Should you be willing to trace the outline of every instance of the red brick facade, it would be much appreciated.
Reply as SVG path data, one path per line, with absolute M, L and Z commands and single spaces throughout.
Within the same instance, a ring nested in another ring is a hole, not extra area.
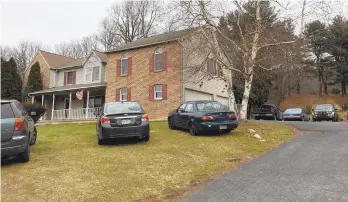
M 23 87 L 26 87 L 28 81 L 28 77 L 30 72 L 31 66 L 35 64 L 37 62 L 39 62 L 40 67 L 41 77 L 43 85 L 44 90 L 45 89 L 49 88 L 50 80 L 50 72 L 48 64 L 46 63 L 44 59 L 40 53 L 41 52 L 38 52 L 27 70 L 26 70 L 23 83 Z
M 165 119 L 171 111 L 178 107 L 182 101 L 181 60 L 181 47 L 178 41 L 164 44 L 114 53 L 109 53 L 107 58 L 106 77 L 107 86 L 106 91 L 106 102 L 120 100 L 120 88 L 127 88 L 127 92 L 128 100 L 136 101 L 140 103 L 149 115 L 151 119 Z M 156 48 L 163 48 L 163 71 L 157 72 L 154 71 L 154 53 Z M 154 100 L 153 86 L 157 84 L 162 84 L 163 88 L 163 100 Z M 128 76 L 121 76 L 121 60 L 122 55 L 126 55 L 128 58 Z

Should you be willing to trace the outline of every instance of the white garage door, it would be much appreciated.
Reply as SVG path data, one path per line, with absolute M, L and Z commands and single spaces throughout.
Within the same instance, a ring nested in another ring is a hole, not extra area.
M 185 101 L 189 101 L 202 100 L 213 100 L 213 95 L 206 93 L 201 92 L 188 89 L 185 89 Z
M 217 101 L 226 106 L 228 106 L 228 98 L 223 97 L 219 96 L 216 97 L 216 101 Z

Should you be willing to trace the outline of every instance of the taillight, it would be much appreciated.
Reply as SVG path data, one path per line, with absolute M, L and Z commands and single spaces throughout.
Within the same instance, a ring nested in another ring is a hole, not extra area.
M 230 114 L 227 116 L 231 119 L 236 119 L 237 117 L 237 115 L 235 114 Z
M 101 119 L 101 123 L 102 125 L 105 124 L 109 124 L 110 123 L 110 119 L 108 117 L 104 117 L 104 115 Z
M 24 120 L 21 116 L 20 118 L 15 118 L 14 132 L 15 131 L 23 131 L 25 129 L 24 124 Z
M 214 117 L 212 116 L 203 116 L 202 115 L 201 120 L 206 121 L 214 120 Z
M 148 114 L 144 114 L 142 117 L 142 121 L 149 121 L 149 117 Z
M 295 114 L 296 117 L 300 117 L 302 115 L 300 114 Z

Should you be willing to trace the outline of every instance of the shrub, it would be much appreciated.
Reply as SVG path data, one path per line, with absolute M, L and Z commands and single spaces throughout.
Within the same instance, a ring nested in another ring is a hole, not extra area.
M 312 112 L 312 105 L 306 105 L 304 109 L 304 110 L 307 114 L 311 114 Z
M 36 112 L 36 115 L 30 115 L 33 119 L 35 123 L 42 117 L 40 116 L 43 116 L 46 111 L 46 109 L 39 104 L 37 103 L 23 103 L 24 108 L 28 111 L 29 114 L 31 114 L 31 112 Z

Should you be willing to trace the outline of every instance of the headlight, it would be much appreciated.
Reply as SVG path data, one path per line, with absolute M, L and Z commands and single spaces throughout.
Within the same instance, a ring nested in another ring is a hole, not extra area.
M 332 114 L 333 115 L 336 113 L 333 111 Z

